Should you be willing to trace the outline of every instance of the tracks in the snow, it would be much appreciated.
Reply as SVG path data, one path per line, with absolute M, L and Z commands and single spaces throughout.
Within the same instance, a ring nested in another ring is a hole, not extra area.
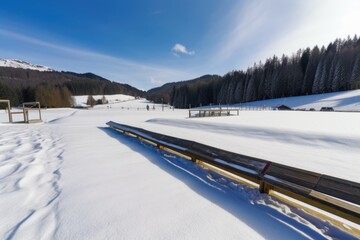
M 60 174 L 59 169 L 62 159 L 63 149 L 59 138 L 51 131 L 50 126 L 36 126 L 29 128 L 26 126 L 15 126 L 2 131 L 0 137 L 0 197 L 2 201 L 0 208 L 0 215 L 7 218 L 0 218 L 0 237 L 3 239 L 51 239 L 54 235 L 57 225 L 57 199 L 61 192 L 61 187 L 59 186 Z

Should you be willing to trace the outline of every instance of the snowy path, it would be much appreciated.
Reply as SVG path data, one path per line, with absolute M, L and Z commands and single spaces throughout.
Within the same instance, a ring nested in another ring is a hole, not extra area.
M 59 186 L 60 176 L 59 170 L 62 160 L 62 156 L 63 148 L 59 137 L 53 133 L 51 126 L 46 126 L 36 125 L 28 127 L 27 125 L 10 126 L 0 126 L 1 133 L 0 134 L 0 197 L 1 201 L 0 208 L 0 239 L 50 239 L 54 236 L 57 226 L 57 200 L 61 190 Z

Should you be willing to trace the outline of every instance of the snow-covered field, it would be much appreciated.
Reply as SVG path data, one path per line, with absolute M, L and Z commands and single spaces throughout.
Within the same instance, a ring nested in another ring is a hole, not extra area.
M 191 162 L 160 151 L 137 140 L 117 133 L 105 126 L 109 120 L 200 142 L 220 148 L 354 181 L 359 182 L 360 158 L 360 113 L 318 112 L 293 111 L 289 112 L 275 111 L 241 111 L 239 116 L 187 119 L 188 111 L 166 108 L 161 112 L 161 105 L 153 105 L 141 99 L 113 104 L 97 106 L 90 110 L 56 109 L 42 110 L 42 116 L 46 123 L 29 125 L 23 124 L 0 124 L 0 239 L 332 239 L 356 239 L 325 222 L 276 200 L 255 190 L 239 184 L 195 165 Z M 355 107 L 360 91 L 347 92 L 347 98 L 338 97 L 338 106 L 347 101 Z M 301 99 L 297 99 L 297 106 L 310 106 L 305 97 L 301 105 Z M 0 109 L 0 122 L 6 122 L 4 111 Z M 148 111 L 144 110 L 147 104 L 156 109 Z M 334 93 L 330 98 L 337 98 Z
M 259 101 L 249 103 L 233 105 L 238 107 L 241 106 L 271 106 L 286 105 L 293 108 L 304 109 L 308 110 L 313 107 L 315 110 L 319 110 L 323 107 L 332 107 L 336 110 L 343 111 L 360 111 L 360 90 L 355 90 L 353 91 L 346 91 L 333 93 L 321 94 L 317 94 L 313 95 L 296 97 L 286 98 L 282 98 L 269 100 Z
M 106 95 L 105 97 L 109 104 L 127 101 L 134 100 L 135 98 L 135 97 L 127 95 L 117 94 L 113 95 Z M 86 105 L 88 97 L 88 95 L 82 95 L 80 96 L 74 96 L 75 103 L 73 104 L 76 106 L 82 106 Z M 105 96 L 103 95 L 95 95 L 91 96 L 96 100 L 99 100 L 103 98 Z

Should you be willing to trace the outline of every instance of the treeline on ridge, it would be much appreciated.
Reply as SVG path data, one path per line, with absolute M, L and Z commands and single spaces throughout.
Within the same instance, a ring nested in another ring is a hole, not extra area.
M 122 84 L 105 79 L 91 73 L 80 74 L 69 72 L 43 72 L 25 69 L 4 67 L 0 67 L 0 98 L 5 99 L 10 99 L 12 106 L 17 106 L 23 102 L 40 101 L 43 106 L 50 107 L 71 107 L 71 95 L 99 95 L 122 94 L 137 96 L 145 96 L 145 93 L 127 84 Z
M 360 89 L 360 40 L 356 35 L 352 38 L 343 39 L 338 39 L 331 43 L 326 47 L 320 47 L 316 46 L 312 49 L 308 48 L 299 50 L 291 56 L 284 55 L 280 58 L 274 56 L 249 68 L 245 71 L 241 70 L 229 72 L 222 77 L 211 75 L 206 75 L 200 78 L 189 81 L 165 84 L 161 87 L 149 90 L 147 98 L 152 101 L 159 102 L 163 101 L 172 105 L 178 108 L 185 108 L 211 104 L 227 104 L 240 103 L 259 100 L 324 93 L 356 89 Z

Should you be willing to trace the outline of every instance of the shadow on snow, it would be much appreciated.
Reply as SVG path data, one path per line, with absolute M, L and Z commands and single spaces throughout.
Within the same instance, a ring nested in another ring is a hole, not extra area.
M 189 129 L 201 129 L 207 132 L 211 132 L 221 134 L 246 137 L 267 140 L 275 140 L 279 142 L 301 145 L 314 146 L 315 143 L 321 144 L 322 143 L 329 143 L 343 147 L 358 149 L 359 138 L 349 138 L 336 136 L 336 140 L 333 136 L 324 134 L 313 134 L 291 131 L 282 130 L 278 129 L 271 129 L 256 127 L 250 127 L 234 125 L 221 125 L 220 129 L 218 124 L 210 123 L 202 123 L 194 121 L 188 121 L 169 119 L 165 119 L 157 118 L 155 119 L 151 119 L 145 122 L 156 124 L 179 127 Z
M 267 239 L 326 239 L 330 236 L 335 239 L 357 239 L 336 228 L 327 222 L 318 219 L 308 214 L 301 210 L 288 206 L 265 194 L 260 194 L 257 189 L 253 189 L 241 184 L 237 183 L 210 170 L 206 170 L 190 161 L 165 152 L 139 140 L 119 133 L 109 128 L 103 127 L 98 127 L 111 137 L 115 138 L 122 144 L 126 145 L 136 152 L 140 153 L 151 162 L 178 179 L 184 183 L 195 192 L 228 212 L 243 222 Z

